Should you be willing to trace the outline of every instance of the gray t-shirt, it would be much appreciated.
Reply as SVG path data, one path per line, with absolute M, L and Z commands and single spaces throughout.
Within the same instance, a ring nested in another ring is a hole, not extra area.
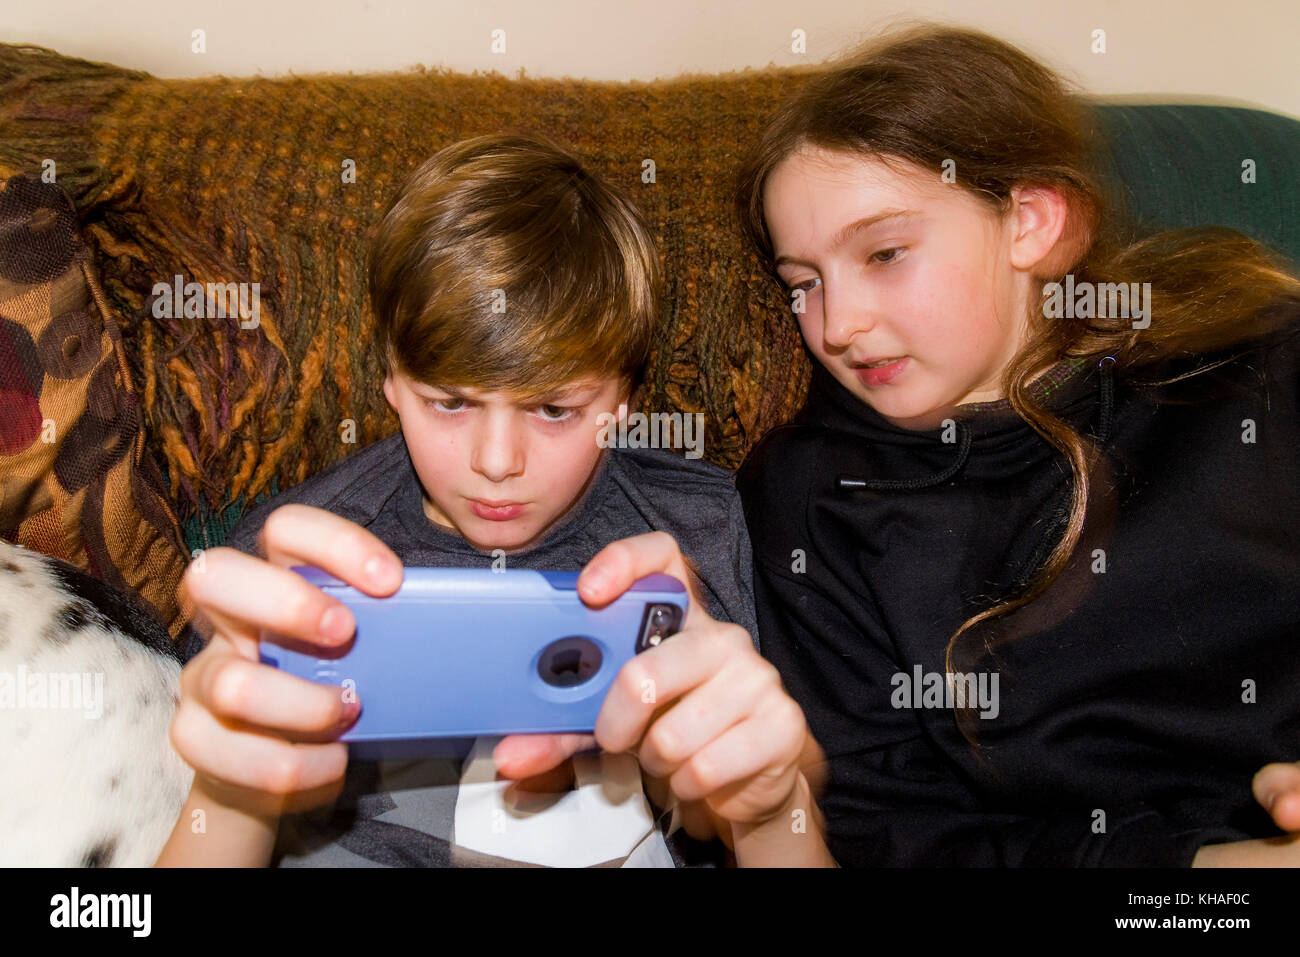
M 726 470 L 664 450 L 608 449 L 582 498 L 531 548 L 506 554 L 509 567 L 578 572 L 608 542 L 658 529 L 671 533 L 698 573 L 710 615 L 745 627 L 758 643 L 751 580 L 751 551 L 740 502 Z M 456 810 L 465 758 L 350 762 L 343 792 L 333 806 L 282 818 L 272 865 L 280 866 L 521 866 L 518 860 L 459 847 L 455 839 Z M 390 547 L 407 566 L 492 567 L 493 557 L 428 519 L 423 507 L 423 491 L 400 432 L 358 451 L 248 512 L 234 529 L 226 545 L 257 556 L 256 536 L 271 511 L 285 504 L 300 503 L 325 509 L 367 528 Z M 695 843 L 664 814 L 657 813 L 656 830 L 626 858 L 610 864 L 677 866 L 718 864 L 722 858 L 721 845 Z

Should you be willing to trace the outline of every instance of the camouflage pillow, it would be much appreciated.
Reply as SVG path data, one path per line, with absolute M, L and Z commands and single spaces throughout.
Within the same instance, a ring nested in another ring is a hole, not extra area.
M 136 593 L 150 603 L 175 640 L 191 617 L 191 609 L 178 604 L 177 588 L 188 558 L 156 465 L 145 453 L 145 435 L 119 331 L 91 267 L 92 251 L 80 240 L 74 204 L 60 187 L 23 174 L 0 183 L 0 538 L 67 561 L 110 585 Z

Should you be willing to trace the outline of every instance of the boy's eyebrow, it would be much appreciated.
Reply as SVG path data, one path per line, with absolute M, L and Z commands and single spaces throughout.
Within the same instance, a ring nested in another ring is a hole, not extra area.
M 569 398 L 588 392 L 598 391 L 602 386 L 598 383 L 582 383 L 565 385 L 537 395 L 524 397 L 520 400 L 540 405 L 547 404 L 552 400 Z M 412 390 L 423 397 L 429 398 L 421 393 L 420 389 L 428 389 L 447 394 L 453 398 L 474 401 L 468 395 L 452 386 L 436 385 L 429 383 L 416 382 L 412 384 Z
M 598 392 L 602 386 L 598 383 L 582 383 L 565 385 L 537 395 L 527 397 L 526 401 L 538 404 L 546 404 L 551 400 L 560 400 L 572 398 L 588 392 Z
M 427 398 L 421 390 L 431 390 L 451 395 L 452 397 L 464 399 L 468 398 L 465 394 L 450 386 L 436 385 L 431 383 L 417 382 L 411 382 L 411 390 L 417 394 Z
M 861 218 L 847 225 L 836 234 L 829 247 L 829 252 L 834 253 L 858 233 L 888 221 L 902 221 L 920 214 L 915 210 L 890 208 L 873 215 Z M 788 262 L 815 268 L 815 264 L 789 255 L 781 255 L 774 261 L 777 267 Z

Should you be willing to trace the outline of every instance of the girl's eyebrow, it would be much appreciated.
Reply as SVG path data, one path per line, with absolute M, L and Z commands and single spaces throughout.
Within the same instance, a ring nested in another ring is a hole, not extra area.
M 833 239 L 828 249 L 828 253 L 834 253 L 859 233 L 887 222 L 895 224 L 920 215 L 917 210 L 891 208 L 869 216 L 863 217 L 847 225 L 839 231 Z M 776 266 L 788 263 L 803 265 L 815 268 L 817 264 L 789 255 L 781 255 L 774 260 Z

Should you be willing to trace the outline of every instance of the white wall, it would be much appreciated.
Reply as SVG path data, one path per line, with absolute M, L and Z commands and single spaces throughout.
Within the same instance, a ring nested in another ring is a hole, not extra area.
M 892 0 L 414 0 L 231 0 L 187 3 L 164 0 L 46 0 L 36 3 L 5 0 L 0 17 L 0 41 L 36 43 L 72 55 L 133 67 L 167 77 L 397 70 L 420 64 L 461 70 L 626 80 L 820 61 L 900 15 L 975 26 L 1024 46 L 1092 93 L 1139 95 L 1142 99 L 1248 103 L 1300 116 L 1300 0 L 1037 0 L 902 2 Z M 807 55 L 790 53 L 790 36 L 795 27 L 807 31 Z M 191 30 L 206 30 L 206 54 L 191 52 Z M 1090 52 L 1094 28 L 1106 30 L 1107 53 Z M 491 31 L 506 30 L 506 53 L 490 52 Z

